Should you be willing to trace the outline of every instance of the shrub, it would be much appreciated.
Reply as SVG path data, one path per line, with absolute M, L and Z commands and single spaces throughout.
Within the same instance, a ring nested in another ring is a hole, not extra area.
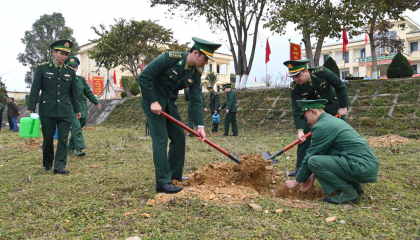
M 412 77 L 413 75 L 413 70 L 409 63 L 409 62 L 406 57 L 401 54 L 401 52 L 398 52 L 392 61 L 388 68 L 387 73 L 387 77 L 390 78 L 397 78 Z
M 140 94 L 140 88 L 137 82 L 133 82 L 131 86 L 130 90 L 129 90 L 132 96 L 138 96 L 136 95 Z
M 127 94 L 124 90 L 121 94 L 121 98 L 126 98 L 127 96 Z
M 332 71 L 333 72 L 340 78 L 340 72 L 338 67 L 335 61 L 332 57 L 330 57 L 325 61 L 326 62 L 322 65 L 326 68 Z

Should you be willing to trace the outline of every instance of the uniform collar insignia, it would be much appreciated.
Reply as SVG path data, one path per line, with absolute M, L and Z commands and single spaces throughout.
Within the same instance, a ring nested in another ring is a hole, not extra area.
M 183 60 L 180 60 L 177 65 L 181 66 L 183 64 Z

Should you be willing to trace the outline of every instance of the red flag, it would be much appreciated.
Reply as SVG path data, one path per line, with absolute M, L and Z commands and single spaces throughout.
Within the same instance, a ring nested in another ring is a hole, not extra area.
M 117 84 L 116 73 L 115 69 L 114 68 L 114 73 L 113 77 L 114 81 L 114 84 Z
M 365 34 L 365 43 L 366 45 L 368 41 L 368 37 L 366 33 Z
M 343 55 L 346 51 L 346 45 L 348 44 L 348 40 L 345 28 L 345 26 L 343 26 L 343 37 L 342 35 L 343 41 Z
M 256 75 L 255 77 L 255 82 L 257 82 Z
M 270 78 L 271 78 L 269 74 L 268 75 L 268 80 L 270 80 Z
M 271 54 L 271 50 L 269 44 L 268 39 L 267 37 L 266 50 L 266 56 L 265 63 L 268 63 L 270 60 L 269 55 Z
M 141 73 L 144 69 L 144 65 L 142 61 L 141 68 Z

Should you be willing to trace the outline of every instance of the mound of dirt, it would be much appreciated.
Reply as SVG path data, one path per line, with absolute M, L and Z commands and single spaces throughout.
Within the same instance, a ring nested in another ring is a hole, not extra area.
M 367 139 L 366 139 L 370 146 L 389 147 L 407 144 L 408 142 L 409 144 L 410 140 L 400 136 L 393 134 L 389 134 L 381 136 L 375 137 L 374 137 Z
M 183 182 L 174 182 L 177 186 L 181 186 L 185 189 L 179 193 L 171 195 L 161 194 L 155 196 L 154 203 L 175 201 L 178 198 L 186 198 L 197 197 L 203 200 L 227 204 L 248 203 L 260 195 L 279 198 L 283 198 L 304 200 L 307 199 L 312 200 L 323 196 L 324 192 L 322 189 L 314 186 L 308 192 L 301 192 L 298 187 L 294 189 L 286 189 L 285 184 L 286 176 L 281 172 L 276 172 L 273 166 L 267 161 L 263 159 L 261 155 L 246 155 L 239 158 L 243 164 L 239 165 L 232 163 L 209 164 L 190 175 L 190 180 Z

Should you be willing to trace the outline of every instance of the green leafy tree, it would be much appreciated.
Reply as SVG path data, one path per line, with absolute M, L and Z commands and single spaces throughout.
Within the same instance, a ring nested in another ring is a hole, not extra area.
M 353 26 L 362 28 L 361 32 L 365 32 L 369 37 L 370 44 L 372 55 L 372 78 L 374 79 L 378 78 L 377 71 L 377 62 L 376 47 L 387 47 L 386 43 L 391 41 L 383 41 L 379 40 L 390 27 L 387 23 L 387 19 L 403 20 L 402 14 L 407 10 L 412 10 L 414 11 L 419 9 L 419 0 L 413 0 L 398 1 L 390 0 L 360 0 L 356 1 L 346 0 L 342 0 L 343 9 L 347 9 L 348 14 L 355 16 L 352 20 Z M 366 24 L 368 27 L 364 28 Z M 400 25 L 399 27 L 405 27 Z M 401 44 L 397 44 L 397 46 Z
M 237 77 L 235 83 L 236 89 L 245 89 L 248 77 L 252 67 L 257 41 L 259 24 L 262 19 L 263 12 L 267 4 L 267 0 L 256 0 L 252 1 L 244 0 L 197 0 L 193 1 L 183 0 L 151 0 L 151 6 L 160 5 L 169 5 L 169 10 L 167 14 L 174 15 L 178 13 L 183 17 L 189 21 L 196 17 L 205 17 L 210 26 L 213 30 L 222 29 L 226 32 L 228 38 L 228 42 L 234 61 L 235 72 Z M 248 36 L 252 36 L 251 54 L 247 57 Z
M 130 89 L 130 92 L 132 96 L 138 96 L 136 95 L 140 94 L 140 88 L 138 83 L 137 82 L 133 82 Z
M 390 78 L 397 78 L 412 77 L 414 72 L 414 71 L 410 65 L 409 62 L 405 56 L 403 56 L 399 50 L 398 52 L 392 61 L 388 68 L 387 73 L 387 77 Z
M 107 30 L 103 24 L 99 25 L 99 28 L 91 27 L 100 38 L 91 41 L 96 44 L 93 50 L 89 52 L 89 57 L 94 59 L 99 67 L 104 67 L 109 70 L 121 65 L 131 73 L 134 78 L 137 78 L 140 71 L 142 62 L 146 65 L 166 51 L 178 51 L 185 52 L 189 43 L 179 44 L 177 40 L 173 39 L 173 33 L 171 29 L 167 29 L 157 23 L 157 21 L 142 21 L 140 22 L 133 20 L 128 21 L 124 19 L 115 20 L 115 24 L 109 26 L 111 30 Z
M 130 91 L 131 87 L 135 81 L 135 78 L 132 76 L 122 76 L 121 79 L 121 84 L 123 89 L 126 94 L 131 92 Z
M 273 0 L 268 8 L 268 21 L 264 26 L 277 33 L 282 34 L 286 34 L 286 25 L 290 22 L 295 24 L 296 26 L 294 30 L 302 32 L 303 37 L 302 41 L 304 44 L 306 56 L 310 61 L 308 66 L 318 66 L 323 43 L 326 37 L 333 38 L 337 38 L 341 37 L 342 29 L 342 24 L 346 24 L 353 16 L 347 14 L 344 8 L 338 4 L 334 4 L 329 0 L 316 0 L 318 1 L 302 0 L 291 1 L 283 0 Z M 315 39 L 315 44 L 312 44 L 311 39 Z M 315 54 L 311 51 L 315 47 Z M 352 32 L 348 33 L 351 37 Z
M 17 55 L 17 60 L 25 66 L 29 66 L 30 70 L 25 74 L 25 82 L 30 87 L 32 83 L 32 77 L 29 80 L 28 76 L 32 76 L 32 71 L 34 72 L 39 63 L 50 61 L 53 57 L 52 50 L 49 45 L 54 42 L 61 39 L 66 39 L 71 40 L 74 44 L 70 55 L 76 55 L 80 48 L 73 35 L 73 30 L 66 26 L 64 18 L 61 13 L 54 13 L 50 15 L 46 14 L 41 16 L 32 26 L 32 30 L 25 31 L 25 34 L 21 41 L 25 46 L 25 51 Z
M 0 100 L 4 106 L 6 104 L 7 92 L 6 88 L 5 83 L 2 82 L 2 78 L 0 75 Z
M 218 76 L 217 74 L 213 72 L 209 72 L 205 78 L 205 80 L 207 80 L 208 81 L 210 85 L 208 86 L 213 85 L 214 87 L 214 85 L 217 81 Z
M 332 57 L 330 57 L 324 62 L 323 66 L 328 69 L 332 71 L 334 73 L 340 78 L 341 78 L 340 76 L 340 72 L 338 67 L 335 61 Z

